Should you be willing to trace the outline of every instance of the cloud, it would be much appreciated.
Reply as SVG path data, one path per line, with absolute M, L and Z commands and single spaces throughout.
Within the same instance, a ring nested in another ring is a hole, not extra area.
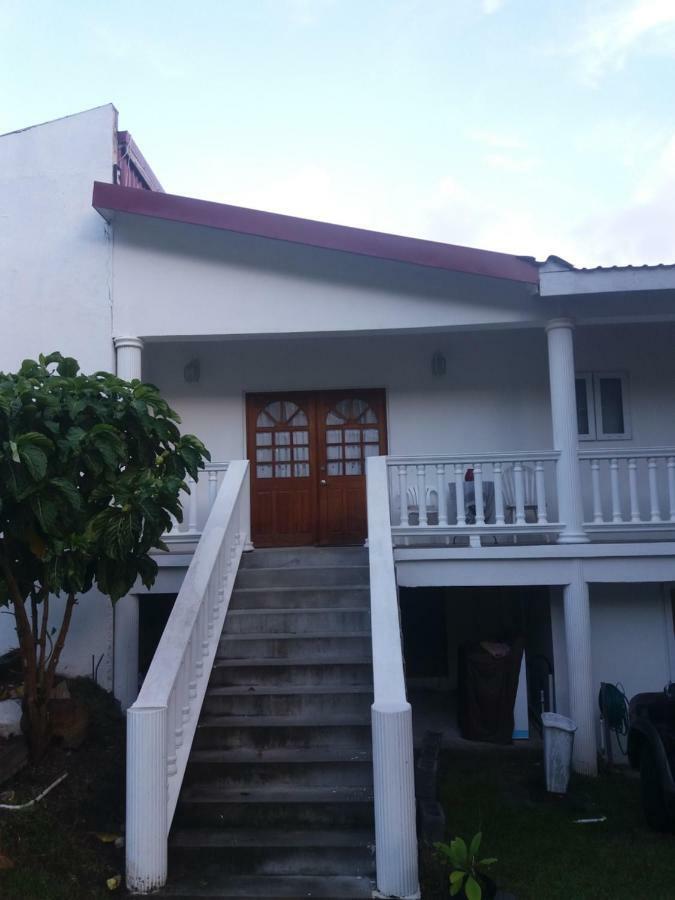
M 631 54 L 646 50 L 652 51 L 656 49 L 675 56 L 675 2 L 671 0 L 632 0 L 621 2 L 614 0 L 601 12 L 593 12 L 583 23 L 580 34 L 571 52 L 580 58 L 582 78 L 592 84 L 597 84 L 608 71 L 617 71 L 623 68 Z
M 498 11 L 504 6 L 505 0 L 482 0 L 481 7 L 484 13 L 488 15 L 492 14 Z

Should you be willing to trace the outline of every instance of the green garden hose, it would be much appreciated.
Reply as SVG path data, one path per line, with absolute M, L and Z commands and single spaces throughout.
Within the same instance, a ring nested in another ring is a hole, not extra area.
M 601 714 L 609 729 L 615 733 L 619 748 L 624 755 L 626 751 L 621 739 L 627 735 L 629 727 L 629 705 L 622 683 L 617 683 L 616 685 L 602 682 L 600 688 L 599 703 Z

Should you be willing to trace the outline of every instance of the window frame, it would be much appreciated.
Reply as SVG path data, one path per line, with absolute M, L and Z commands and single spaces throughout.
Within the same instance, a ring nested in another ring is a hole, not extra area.
M 593 372 L 583 371 L 575 373 L 575 382 L 581 380 L 585 381 L 589 429 L 588 433 L 583 434 L 579 432 L 578 437 L 580 441 L 622 440 L 632 440 L 632 426 L 630 412 L 630 398 L 628 373 L 624 371 L 601 371 Z M 621 395 L 624 432 L 620 433 L 605 432 L 603 425 L 600 381 L 609 378 L 619 379 L 621 386 Z
M 596 440 L 595 394 L 593 386 L 593 373 L 589 372 L 577 372 L 575 375 L 575 393 L 576 391 L 576 382 L 580 380 L 584 380 L 586 393 L 586 403 L 588 419 L 589 431 L 585 433 L 578 432 L 578 436 L 579 440 L 588 441 Z M 577 428 L 579 417 L 577 407 Z
M 593 378 L 596 434 L 598 440 L 632 440 L 632 430 L 630 412 L 628 381 L 627 372 L 615 371 L 593 372 Z M 600 380 L 609 378 L 618 379 L 621 385 L 621 396 L 624 431 L 620 433 L 605 432 L 603 425 L 602 414 Z

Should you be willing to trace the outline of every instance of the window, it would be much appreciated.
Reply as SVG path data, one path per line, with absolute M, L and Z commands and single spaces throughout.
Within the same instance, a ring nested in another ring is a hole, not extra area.
M 578 373 L 575 381 L 578 431 L 581 440 L 631 439 L 631 434 L 628 407 L 628 379 L 625 373 Z

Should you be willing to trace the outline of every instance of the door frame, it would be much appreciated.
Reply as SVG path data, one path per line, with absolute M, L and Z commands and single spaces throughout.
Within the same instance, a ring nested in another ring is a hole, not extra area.
M 370 387 L 331 387 L 304 389 L 300 388 L 266 390 L 262 389 L 243 390 L 243 424 L 244 454 L 249 463 L 251 474 L 250 510 L 251 528 L 251 541 L 255 544 L 253 532 L 254 512 L 254 496 L 253 489 L 255 458 L 255 429 L 250 429 L 249 408 L 249 401 L 254 398 L 267 398 L 271 401 L 278 399 L 311 398 L 313 405 L 314 422 L 310 422 L 310 459 L 315 461 L 315 472 L 312 478 L 311 514 L 314 525 L 312 542 L 300 544 L 296 546 L 332 546 L 321 542 L 319 483 L 321 478 L 320 461 L 322 454 L 319 444 L 320 436 L 320 426 L 316 418 L 316 409 L 320 396 L 345 394 L 345 397 L 361 394 L 381 394 L 381 408 L 384 420 L 381 424 L 381 439 L 384 455 L 389 453 L 389 394 L 387 388 L 382 386 Z M 364 460 L 364 492 L 365 490 L 365 458 Z

